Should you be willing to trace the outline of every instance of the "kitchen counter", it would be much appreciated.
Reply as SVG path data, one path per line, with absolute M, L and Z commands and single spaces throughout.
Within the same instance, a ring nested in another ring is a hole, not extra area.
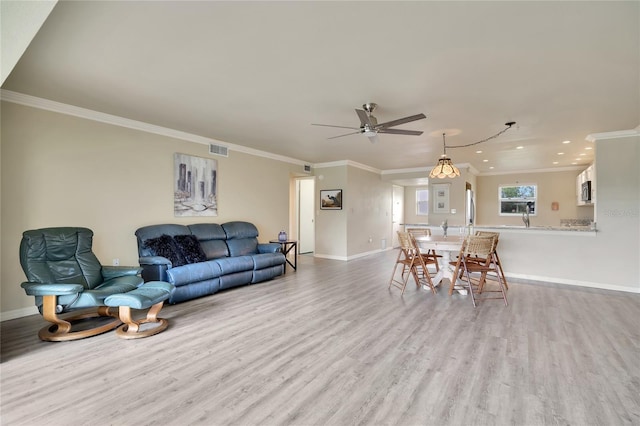
M 613 280 L 603 281 L 603 267 L 600 261 L 599 232 L 588 226 L 532 226 L 528 228 L 521 226 L 498 225 L 494 226 L 485 225 L 473 227 L 473 232 L 480 230 L 500 233 L 498 250 L 507 280 L 516 279 L 531 281 L 576 285 L 588 287 L 606 288 L 614 290 L 625 289 Z M 443 235 L 441 224 L 431 225 L 424 223 L 402 224 L 405 229 L 413 227 L 429 228 L 433 235 Z M 460 225 L 449 225 L 448 236 L 460 236 Z
M 528 228 L 523 225 L 478 225 L 473 227 L 474 232 L 477 230 L 483 230 L 499 232 L 517 232 L 542 234 L 549 233 L 554 233 L 589 235 L 595 236 L 596 232 L 596 227 L 575 225 L 569 226 L 531 226 Z M 441 225 L 432 225 L 424 223 L 404 223 L 400 225 L 405 227 L 405 229 L 413 227 L 420 228 L 418 227 L 430 228 L 434 234 L 442 234 L 442 229 Z M 448 235 L 455 235 L 460 234 L 461 225 L 449 225 L 448 230 Z

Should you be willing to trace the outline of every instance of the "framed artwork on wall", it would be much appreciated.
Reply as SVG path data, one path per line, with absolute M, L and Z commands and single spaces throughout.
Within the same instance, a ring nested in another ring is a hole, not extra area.
M 331 190 L 320 190 L 320 209 L 329 210 L 338 210 L 342 209 L 342 189 L 333 189 Z
M 450 184 L 433 184 L 433 194 L 434 206 L 433 213 L 443 214 L 449 213 L 449 194 Z
M 178 217 L 195 216 L 218 216 L 217 203 L 217 160 L 206 158 L 193 156 L 185 154 L 174 153 L 174 216 Z

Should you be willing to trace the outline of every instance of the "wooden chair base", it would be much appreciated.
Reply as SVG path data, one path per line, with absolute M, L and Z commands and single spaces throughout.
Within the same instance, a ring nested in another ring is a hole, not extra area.
M 122 322 L 118 317 L 116 310 L 106 307 L 99 307 L 96 309 L 87 310 L 62 317 L 57 316 L 55 308 L 55 298 L 44 297 L 43 312 L 43 317 L 52 324 L 41 329 L 38 334 L 39 338 L 44 341 L 71 341 L 90 337 L 110 331 L 120 326 Z M 101 317 L 113 317 L 110 321 L 98 325 L 93 327 L 74 331 L 74 326 L 77 326 L 81 320 L 85 320 Z
M 165 330 L 169 325 L 168 320 L 156 317 L 163 307 L 164 301 L 151 306 L 148 312 L 146 318 L 139 320 L 133 320 L 130 306 L 120 306 L 119 311 L 120 319 L 123 323 L 116 331 L 117 336 L 124 339 L 134 339 L 148 337 L 159 333 Z M 144 324 L 157 324 L 157 325 L 149 328 L 145 327 L 140 327 Z

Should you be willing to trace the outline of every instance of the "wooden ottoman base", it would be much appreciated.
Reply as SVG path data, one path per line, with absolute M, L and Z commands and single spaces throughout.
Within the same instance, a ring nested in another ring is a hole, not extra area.
M 174 287 L 171 283 L 156 281 L 151 281 L 130 292 L 110 296 L 105 299 L 105 305 L 119 308 L 119 319 L 124 323 L 115 330 L 118 337 L 126 339 L 136 339 L 151 336 L 159 333 L 165 330 L 168 326 L 168 320 L 157 317 L 163 306 L 165 300 L 169 298 L 170 294 Z M 149 308 L 146 318 L 137 320 L 133 318 L 132 309 L 146 309 Z

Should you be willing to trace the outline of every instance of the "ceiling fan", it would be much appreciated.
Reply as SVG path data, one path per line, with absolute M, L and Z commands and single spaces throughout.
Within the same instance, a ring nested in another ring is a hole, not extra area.
M 333 139 L 354 134 L 363 134 L 368 137 L 372 143 L 378 142 L 378 133 L 383 133 L 403 135 L 412 135 L 417 136 L 422 134 L 422 131 L 391 129 L 392 127 L 418 120 L 426 118 L 422 113 L 378 124 L 376 117 L 371 114 L 378 105 L 374 103 L 365 103 L 362 110 L 355 109 L 361 123 L 360 127 L 352 127 L 311 123 L 312 125 L 330 127 L 351 129 L 356 131 L 328 138 Z

